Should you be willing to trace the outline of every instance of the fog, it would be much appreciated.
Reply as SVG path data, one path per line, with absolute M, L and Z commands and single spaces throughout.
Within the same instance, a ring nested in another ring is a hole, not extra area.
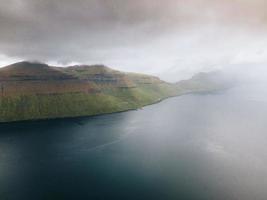
M 225 68 L 229 68 L 235 65 L 255 65 L 267 63 L 266 10 L 266 2 L 262 0 L 235 0 L 231 1 L 225 0 L 139 0 L 132 1 L 128 0 L 80 0 L 76 1 L 66 0 L 12 0 L 8 1 L 0 0 L 0 66 L 23 60 L 36 60 L 56 65 L 65 66 L 75 63 L 92 64 L 104 64 L 119 70 L 139 72 L 156 75 L 167 81 L 176 81 L 187 78 L 200 71 L 210 71 Z M 246 68 L 240 68 L 240 72 L 247 70 Z

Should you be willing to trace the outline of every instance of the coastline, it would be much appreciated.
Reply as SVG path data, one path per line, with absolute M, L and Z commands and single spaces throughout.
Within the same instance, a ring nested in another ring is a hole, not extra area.
M 211 94 L 219 91 L 226 90 L 228 89 L 216 89 L 218 90 L 208 91 L 190 91 L 175 95 L 159 99 L 156 101 L 142 106 L 137 108 L 133 108 L 119 111 L 109 112 L 96 114 L 90 115 L 83 115 L 77 116 L 63 117 L 47 118 L 31 119 L 27 120 L 23 120 L 0 122 L 0 126 L 3 125 L 11 125 L 17 123 L 26 123 L 37 122 L 50 121 L 55 120 L 53 121 L 60 120 L 68 120 L 82 118 L 86 118 L 103 116 L 121 113 L 133 111 L 137 111 L 145 107 L 146 107 L 157 104 L 164 101 L 168 99 L 174 98 L 187 95 L 194 94 L 200 95 L 207 94 Z

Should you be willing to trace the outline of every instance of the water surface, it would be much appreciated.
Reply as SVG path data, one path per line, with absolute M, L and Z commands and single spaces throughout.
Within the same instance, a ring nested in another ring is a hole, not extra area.
M 0 126 L 0 199 L 20 200 L 65 199 L 152 199 L 215 200 L 232 200 L 236 199 L 249 200 L 265 200 L 267 195 L 267 98 L 263 91 L 264 87 L 248 92 L 247 87 L 242 87 L 214 94 L 198 95 L 189 95 L 169 99 L 158 104 L 146 107 L 141 110 L 95 117 L 43 121 L 41 122 L 14 123 Z

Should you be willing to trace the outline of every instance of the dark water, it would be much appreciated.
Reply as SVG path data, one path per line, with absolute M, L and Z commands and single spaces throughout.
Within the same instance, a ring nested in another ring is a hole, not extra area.
M 170 199 L 195 200 L 232 200 L 236 199 L 247 200 L 265 200 L 267 196 L 267 98 L 260 88 L 247 93 L 247 88 L 243 87 L 215 94 L 197 95 L 190 95 L 170 99 L 155 105 L 146 107 L 142 110 L 89 118 L 85 118 L 0 125 L 0 199 L 20 200 L 65 199 L 159 199 L 166 200 Z

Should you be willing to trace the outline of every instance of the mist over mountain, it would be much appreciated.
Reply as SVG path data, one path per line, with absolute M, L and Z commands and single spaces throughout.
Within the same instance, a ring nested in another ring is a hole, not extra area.
M 208 74 L 203 77 L 200 75 L 190 80 L 175 84 L 166 82 L 161 80 L 157 77 L 143 74 L 121 72 L 102 65 L 76 65 L 68 67 L 62 67 L 50 66 L 46 64 L 33 62 L 25 62 L 15 63 L 0 69 L 0 86 L 1 90 L 0 107 L 0 122 L 4 122 L 28 120 L 46 119 L 96 115 L 101 114 L 117 112 L 140 108 L 143 106 L 158 102 L 166 98 L 193 92 L 208 92 L 224 88 L 227 84 L 217 84 L 215 77 L 207 80 Z
M 0 0 L 0 200 L 76 200 L 107 200 L 111 199 L 140 200 L 266 200 L 267 194 L 267 58 L 267 0 Z

